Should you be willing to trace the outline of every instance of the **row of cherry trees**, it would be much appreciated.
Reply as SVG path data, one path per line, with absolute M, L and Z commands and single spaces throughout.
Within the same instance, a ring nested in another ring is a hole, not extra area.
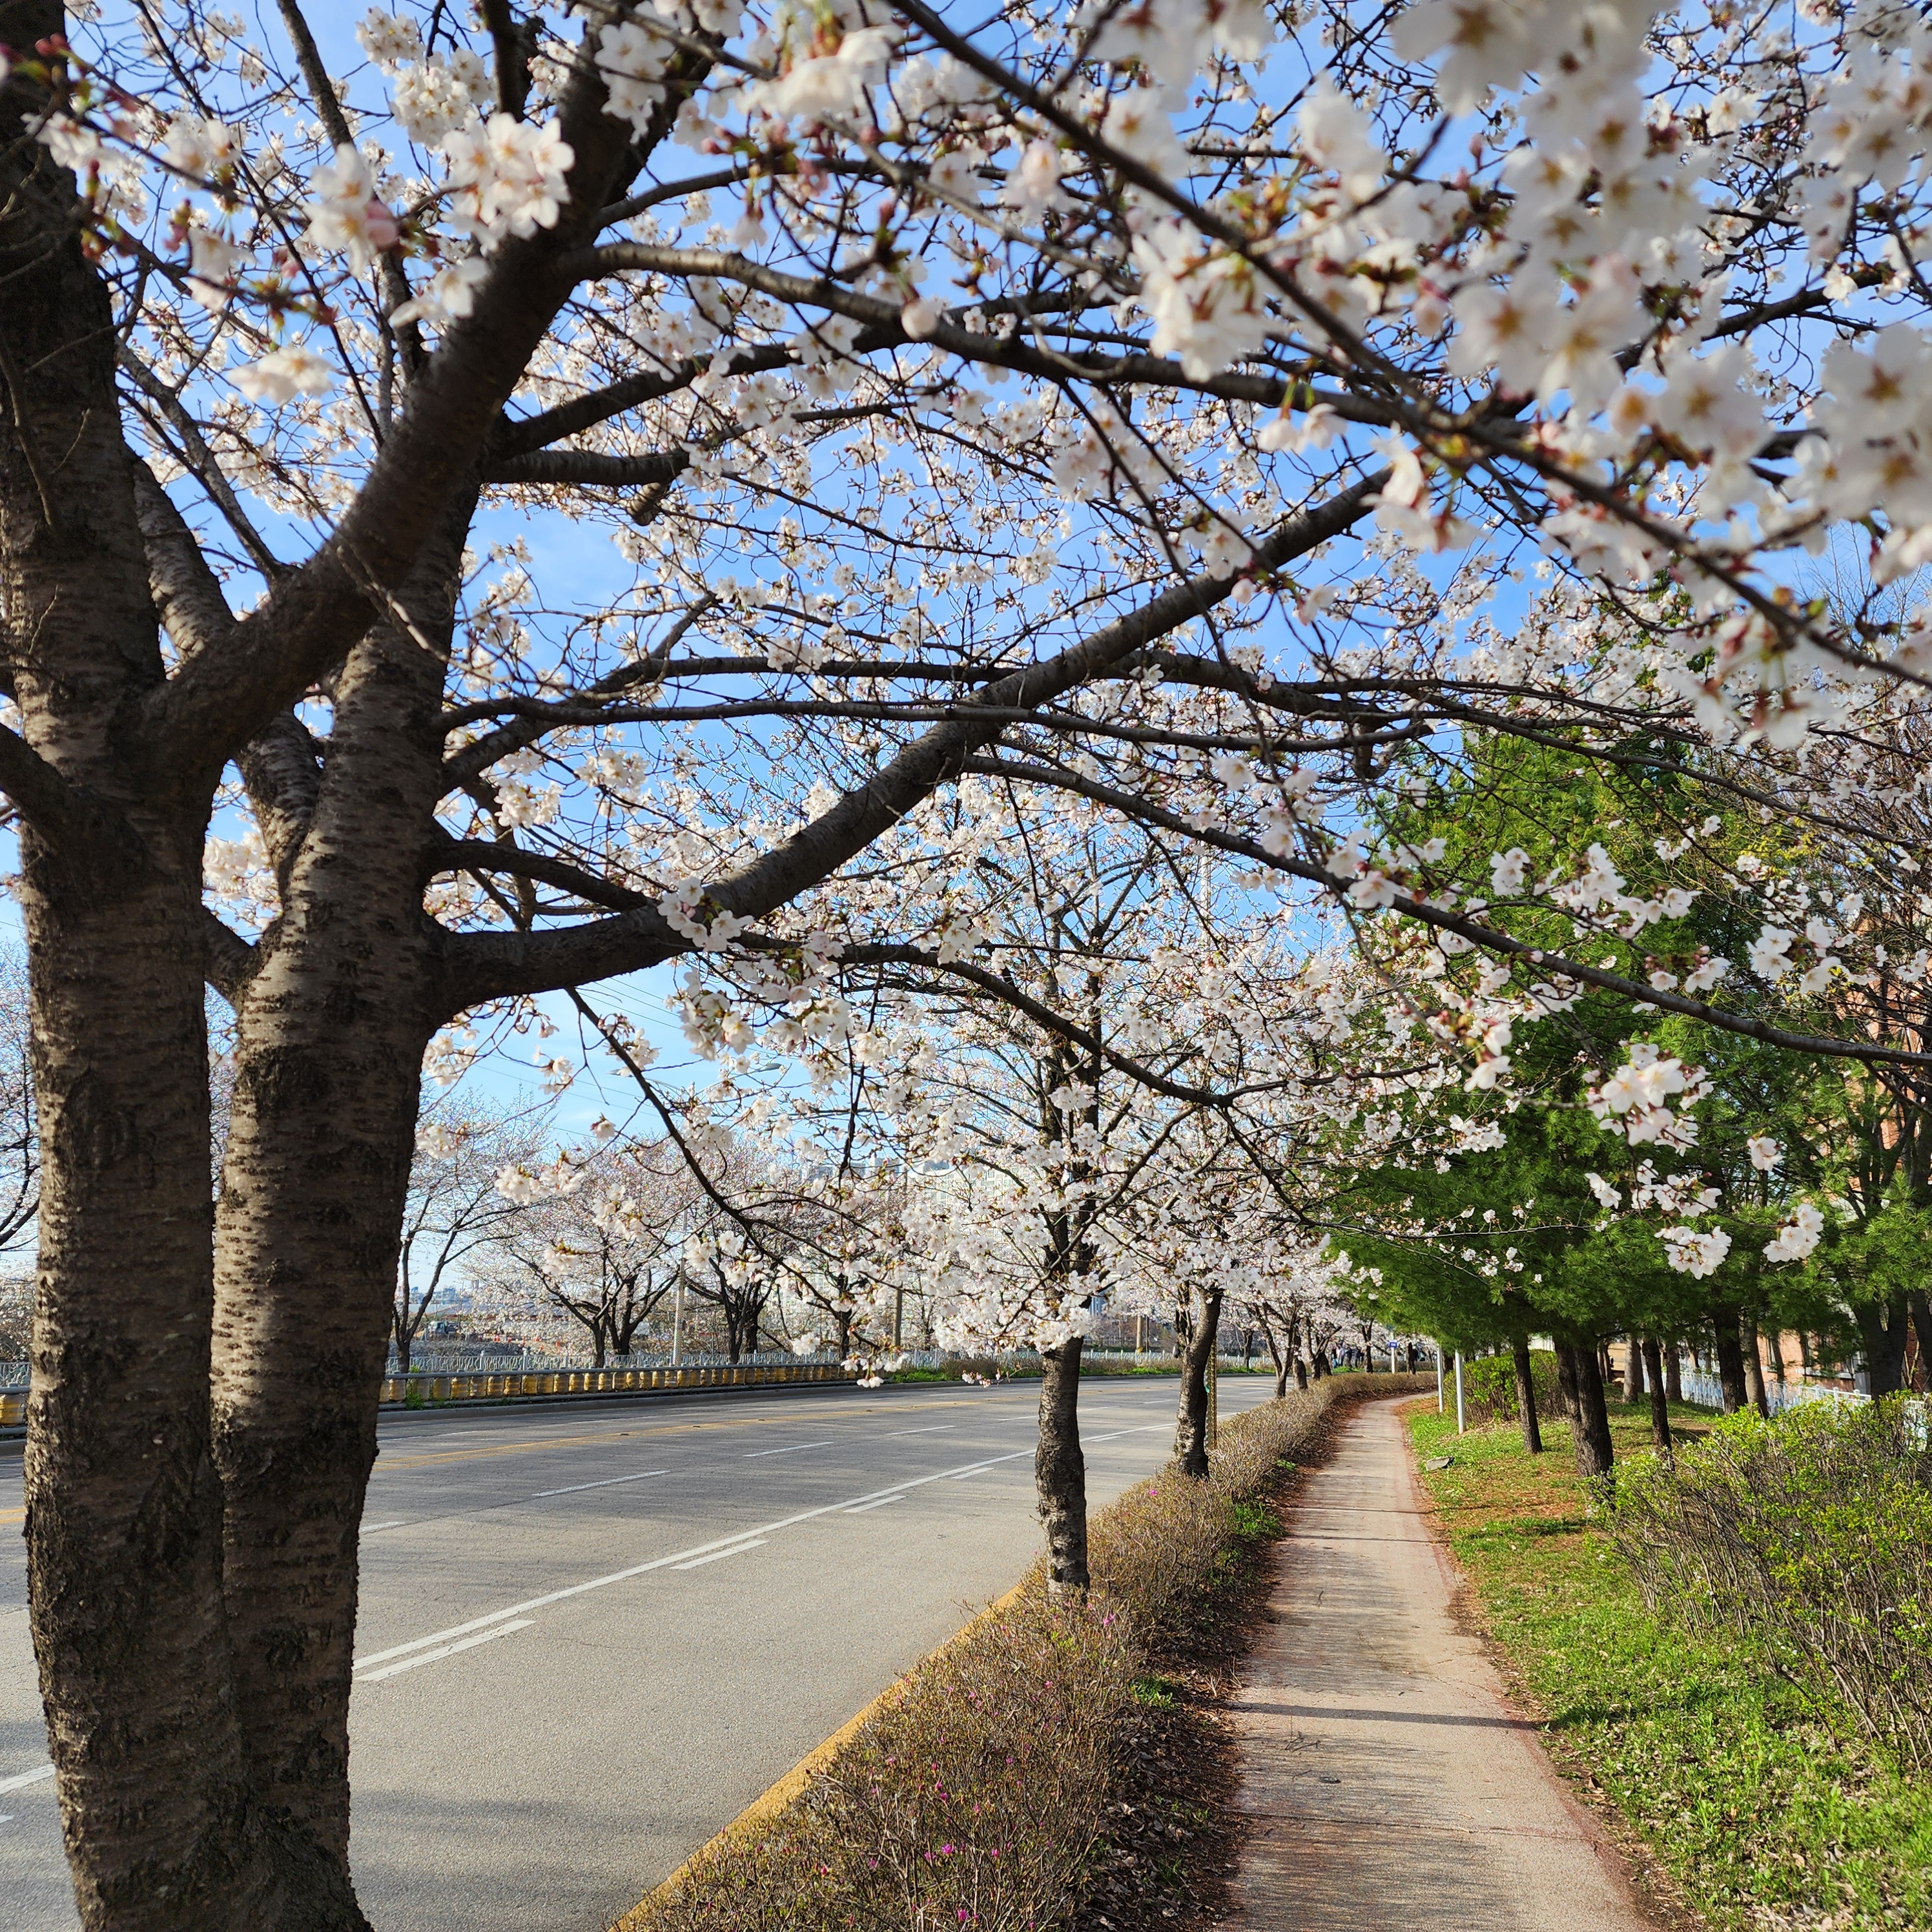
M 1057 1562 L 1077 1547 L 1065 1402 L 1090 1282 L 1182 1264 L 1225 1286 L 1345 1174 L 1473 1154 L 1519 1090 L 1516 1046 L 1600 998 L 1614 1012 L 1586 1082 L 1624 1146 L 1684 1153 L 1712 1055 L 1654 1037 L 1659 1015 L 1783 1053 L 1856 1058 L 1911 1094 L 1923 1077 L 1925 626 L 1910 587 L 1932 544 L 1924 404 L 1925 22 L 1903 0 L 1813 0 L 1790 14 L 1536 0 L 1087 0 L 1068 6 L 592 0 L 565 16 L 485 0 L 478 28 L 428 4 L 346 26 L 281 0 L 254 26 L 190 0 L 113 7 L 0 0 L 0 625 L 7 696 L 0 779 L 19 832 L 42 1180 L 27 1486 L 32 1622 L 81 1915 L 91 1928 L 362 1928 L 347 1860 L 354 1556 L 398 1274 L 422 1083 L 572 1016 L 696 1172 L 714 1175 L 738 1132 L 732 1091 L 688 1104 L 654 1080 L 622 976 L 680 962 L 689 1028 L 728 1060 L 782 1054 L 855 1145 L 886 1117 L 949 1181 L 919 1193 L 920 1241 L 970 1280 L 962 1322 L 1029 1333 L 1052 1359 L 1042 1472 Z M 1630 773 L 1669 796 L 1670 832 L 1626 853 L 1559 806 L 1578 772 Z M 1486 743 L 1536 754 L 1546 836 L 1465 838 Z M 209 986 L 232 1012 L 232 1101 L 210 1082 Z M 1695 1264 L 1716 1246 L 1695 1189 L 1667 1223 Z M 1030 842 L 1066 877 L 1018 879 Z

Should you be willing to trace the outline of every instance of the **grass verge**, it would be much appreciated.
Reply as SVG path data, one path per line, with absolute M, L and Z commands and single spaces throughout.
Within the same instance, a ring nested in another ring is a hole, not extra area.
M 1841 1726 L 1830 1726 L 1747 1644 L 1684 1632 L 1646 1610 L 1634 1579 L 1592 1521 L 1565 1424 L 1545 1426 L 1546 1454 L 1529 1457 L 1512 1423 L 1455 1435 L 1454 1420 L 1428 1410 L 1410 1418 L 1418 1456 L 1451 1456 L 1448 1468 L 1423 1473 L 1448 1541 L 1469 1580 L 1475 1612 L 1566 1772 L 1619 1816 L 1679 1900 L 1712 1927 L 1736 1932 L 1866 1932 L 1866 1928 L 1932 1928 L 1932 1790 L 1904 1778 Z M 1619 1460 L 1648 1450 L 1648 1413 L 1612 1406 L 1612 1434 Z M 1681 1424 L 1692 1435 L 1709 1418 L 1686 1408 Z
M 1256 1550 L 1280 1531 L 1271 1504 L 1292 1468 L 1321 1453 L 1330 1409 L 1357 1395 L 1401 1393 L 1420 1378 L 1329 1378 L 1308 1392 L 1265 1404 L 1224 1426 L 1210 1481 L 1198 1484 L 1163 1472 L 1095 1515 L 1089 1537 L 1095 1588 L 1084 1603 L 1049 1598 L 1039 1574 L 895 1685 L 851 1739 L 784 1810 L 716 1838 L 619 1924 L 622 1932 L 1024 1932 L 1067 1923 L 1113 1929 L 1177 1923 L 1220 1855 L 1208 1718 L 1192 1673 L 1238 1624 Z

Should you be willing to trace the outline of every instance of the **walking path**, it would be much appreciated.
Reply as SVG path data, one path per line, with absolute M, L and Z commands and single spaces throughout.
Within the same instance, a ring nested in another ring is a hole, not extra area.
M 1456 1629 L 1449 1612 L 1454 1579 L 1449 1558 L 1432 1534 L 1396 1404 L 1383 1401 L 1354 1410 L 1328 1463 L 1306 1478 L 1288 1535 L 1276 1547 L 1268 1625 L 1245 1667 L 1232 1712 L 1242 1763 L 1240 1806 L 1250 1822 L 1236 1884 L 1232 1924 L 1262 1932 L 1652 1932 L 1615 1855 L 1548 1764 L 1531 1724 L 1514 1714 L 1478 1642 Z

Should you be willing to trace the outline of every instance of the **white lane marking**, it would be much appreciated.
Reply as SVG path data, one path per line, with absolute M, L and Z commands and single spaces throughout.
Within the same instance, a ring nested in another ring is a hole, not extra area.
M 534 1620 L 525 1618 L 510 1622 L 464 1640 L 455 1642 L 412 1656 L 381 1670 L 360 1672 L 356 1681 L 366 1683 L 384 1679 L 533 1626 Z
M 921 1478 L 903 1480 L 882 1490 L 799 1512 L 775 1521 L 551 1592 L 361 1659 L 356 1667 L 358 1672 L 406 1654 L 457 1638 L 552 1604 L 682 1562 L 715 1550 L 735 1546 L 752 1537 L 766 1538 L 780 1531 L 889 1495 L 906 1492 L 948 1478 L 957 1472 L 944 1469 Z M 1031 1448 L 969 1466 L 969 1474 L 1002 1462 L 1033 1456 Z
M 1034 1453 L 1030 1450 L 980 1462 L 950 1474 L 951 1480 L 964 1480 L 995 1466 Z M 1091 1444 L 1138 1432 L 1157 1432 L 1165 1426 L 1154 1424 L 1082 1438 L 1083 1444 Z
M 0 1814 L 0 1825 L 14 1821 L 15 1814 Z
M 534 1493 L 532 1500 L 601 1487 L 619 1485 L 670 1473 L 667 1469 L 640 1472 L 622 1477 L 560 1487 Z
M 889 1432 L 884 1439 L 895 1439 L 900 1437 L 911 1436 L 935 1432 L 953 1432 L 955 1425 L 934 1425 L 925 1427 Z
M 757 1452 L 748 1452 L 744 1460 L 756 1460 L 761 1457 L 784 1454 L 826 1446 L 834 1446 L 834 1438 L 782 1447 Z
M 743 1542 L 673 1566 L 677 1571 L 688 1570 L 760 1547 L 765 1546 L 765 1539 L 759 1538 Z
M 49 1762 L 28 1772 L 0 1780 L 0 1793 L 5 1793 L 23 1788 L 54 1777 L 56 1768 Z
M 842 1512 L 845 1514 L 861 1514 L 904 1499 L 904 1492 L 898 1492 L 850 1507 Z
M 362 1526 L 361 1533 L 364 1535 L 404 1526 L 410 1520 L 392 1520 Z

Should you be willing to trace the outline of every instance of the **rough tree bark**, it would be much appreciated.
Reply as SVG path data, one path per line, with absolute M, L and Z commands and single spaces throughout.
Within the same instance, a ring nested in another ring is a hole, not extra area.
M 1034 1468 L 1039 1511 L 1047 1538 L 1049 1590 L 1053 1593 L 1085 1590 L 1088 1585 L 1086 1495 L 1084 1458 L 1078 1430 L 1078 1401 L 1084 1338 L 1076 1335 L 1056 1348 L 1042 1350 L 1042 1376 Z
M 1576 1465 L 1580 1474 L 1587 1478 L 1605 1477 L 1612 1472 L 1614 1458 L 1605 1389 L 1598 1349 L 1592 1345 L 1574 1348 L 1580 1415 L 1574 1432 Z
M 1649 1400 L 1654 1446 L 1668 1454 L 1672 1448 L 1669 1413 L 1669 1400 L 1664 1381 L 1660 1344 L 1654 1335 L 1646 1335 L 1642 1338 L 1641 1346 Z
M 1634 1331 L 1626 1337 L 1627 1363 L 1624 1375 L 1624 1400 L 1634 1403 L 1645 1394 L 1646 1387 L 1646 1360 L 1641 1338 Z
M 1712 1308 L 1714 1348 L 1724 1414 L 1736 1414 L 1746 1406 L 1748 1398 L 1740 1329 L 1741 1310 L 1736 1304 L 1720 1303 Z
M 1266 1343 L 1274 1371 L 1274 1400 L 1285 1400 L 1291 1368 L 1291 1357 L 1270 1328 L 1264 1330 Z
M 1514 1343 L 1513 1354 L 1519 1416 L 1525 1448 L 1532 1456 L 1542 1454 L 1543 1446 L 1536 1403 L 1532 1355 L 1527 1336 L 1517 1338 Z
M 349 1885 L 348 1700 L 358 1595 L 358 1525 L 376 1444 L 370 1390 L 382 1370 L 418 1108 L 422 1058 L 434 1028 L 434 933 L 422 912 L 422 885 L 441 784 L 440 705 L 469 505 L 465 500 L 398 595 L 410 626 L 379 626 L 353 649 L 334 683 L 335 719 L 319 796 L 286 866 L 282 910 L 237 1001 L 237 1084 L 217 1224 L 213 1397 L 216 1457 L 226 1496 L 225 1575 L 240 1711 L 260 1791 L 340 1878 L 335 1909 L 314 1922 L 357 1928 L 364 1923 Z
M 1558 1337 L 1554 1341 L 1558 1371 L 1559 1403 L 1564 1416 L 1574 1426 L 1580 1421 L 1576 1352 Z
M 209 1448 L 211 1221 L 200 855 L 215 776 L 198 759 L 182 773 L 154 770 L 142 701 L 162 686 L 164 666 L 114 384 L 114 323 L 104 285 L 79 247 L 70 178 L 24 133 L 17 88 L 0 110 L 0 595 L 25 744 L 9 736 L 0 782 L 22 814 L 20 898 L 28 930 L 34 1082 L 44 1160 L 25 1482 L 30 1618 L 80 1914 L 89 1928 L 134 1924 L 166 1932 L 274 1923 L 287 1888 L 272 1823 L 253 1801 L 230 1683 L 220 1584 L 221 1494 Z M 43 0 L 0 0 L 0 42 L 24 49 L 62 28 L 60 8 Z
M 1183 1361 L 1174 1458 L 1182 1474 L 1198 1480 L 1208 1476 L 1207 1370 L 1216 1342 L 1222 1297 L 1219 1291 L 1204 1295 L 1202 1316 L 1194 1326 Z
M 46 1168 L 26 1480 L 30 1606 L 70 1861 L 82 1922 L 102 1932 L 333 1932 L 364 1924 L 348 1883 L 339 1720 L 353 1618 L 355 1524 L 369 1458 L 422 1046 L 433 1022 L 418 998 L 410 1026 L 362 1040 L 334 983 L 298 984 L 298 954 L 343 965 L 344 935 L 317 936 L 350 847 L 409 874 L 408 930 L 422 928 L 421 841 L 381 854 L 388 791 L 411 773 L 364 764 L 355 836 L 317 852 L 312 880 L 280 862 L 284 917 L 258 953 L 210 920 L 201 905 L 200 856 L 214 788 L 231 757 L 251 783 L 272 767 L 276 716 L 334 661 L 338 723 L 386 674 L 364 637 L 371 612 L 407 570 L 568 288 L 503 255 L 496 308 L 446 353 L 386 445 L 377 472 L 407 488 L 370 488 L 315 557 L 236 626 L 206 585 L 168 576 L 143 514 L 163 498 L 122 442 L 106 286 L 82 256 L 72 179 L 22 130 L 28 90 L 17 76 L 0 104 L 0 607 L 23 735 L 0 732 L 0 786 L 19 810 Z M 244 1036 L 218 1306 L 203 977 L 236 993 Z M 568 115 L 585 184 L 615 181 L 630 134 L 608 124 L 594 80 L 575 80 Z M 0 0 L 0 43 L 28 48 L 61 29 L 47 0 Z M 594 191 L 581 212 L 525 253 L 556 252 L 602 200 Z M 164 614 L 178 647 L 176 674 L 165 676 L 158 632 Z M 281 843 L 278 801 L 262 816 L 265 838 Z M 326 1058 L 338 1069 L 332 1090 L 311 1084 Z M 352 724 L 330 754 L 352 757 Z M 300 1593 L 326 1571 L 320 1600 Z
M 1659 1344 L 1663 1348 L 1664 1360 L 1664 1392 L 1668 1402 L 1682 1402 L 1681 1354 L 1678 1344 L 1673 1340 Z
M 1898 1393 L 1902 1388 L 1909 1317 L 1907 1296 L 1897 1294 L 1881 1302 L 1874 1300 L 1858 1304 L 1856 1310 L 1869 1378 L 1869 1392 L 1874 1396 Z
M 1768 1418 L 1769 1409 L 1758 1329 L 1755 1319 L 1748 1312 L 1742 1317 L 1740 1330 L 1741 1346 L 1746 1373 L 1746 1383 L 1750 1402 L 1761 1416 Z

